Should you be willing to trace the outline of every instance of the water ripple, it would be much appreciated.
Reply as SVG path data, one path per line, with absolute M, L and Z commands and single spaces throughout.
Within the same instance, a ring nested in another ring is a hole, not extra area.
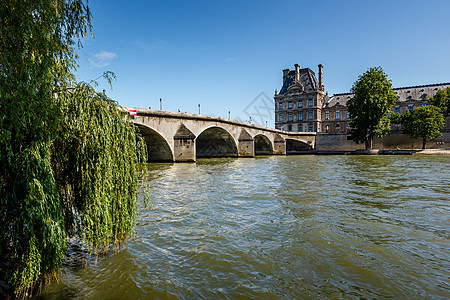
M 450 223 L 449 219 L 450 165 L 448 157 L 348 156 L 313 156 L 279 157 L 274 156 L 260 159 L 219 159 L 201 160 L 195 164 L 150 164 L 145 180 L 150 184 L 152 206 L 139 205 L 141 210 L 137 225 L 137 236 L 129 241 L 128 247 L 84 268 L 71 268 L 70 263 L 63 268 L 60 282 L 51 284 L 40 298 L 47 299 L 69 298 L 160 299 L 249 299 L 384 298 L 416 299 L 423 298 L 448 299 L 450 294 Z

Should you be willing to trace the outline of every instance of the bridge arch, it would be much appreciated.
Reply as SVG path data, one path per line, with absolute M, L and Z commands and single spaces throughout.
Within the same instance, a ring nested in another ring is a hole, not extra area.
M 304 151 L 313 150 L 311 145 L 305 142 L 299 140 L 293 139 L 286 139 L 286 153 L 294 153 L 297 151 Z
M 147 146 L 148 158 L 148 162 L 173 162 L 174 160 L 173 154 L 169 144 L 164 137 L 159 134 L 158 132 L 147 126 L 139 123 L 135 123 L 145 140 Z
M 255 156 L 258 155 L 272 155 L 273 153 L 273 146 L 269 138 L 263 134 L 259 134 L 254 137 L 254 150 Z
M 210 127 L 206 129 L 199 134 L 196 139 L 196 157 L 199 158 L 227 157 L 238 157 L 238 149 L 235 141 L 231 134 L 226 130 L 220 127 L 214 127 Z

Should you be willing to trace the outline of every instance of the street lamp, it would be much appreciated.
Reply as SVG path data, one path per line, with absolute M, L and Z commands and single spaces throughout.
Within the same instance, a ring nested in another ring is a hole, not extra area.
M 198 104 L 198 113 L 201 114 L 200 109 L 200 104 Z
M 231 119 L 230 115 L 230 111 L 228 111 L 228 118 Z
M 162 110 L 162 98 L 160 98 L 160 110 Z

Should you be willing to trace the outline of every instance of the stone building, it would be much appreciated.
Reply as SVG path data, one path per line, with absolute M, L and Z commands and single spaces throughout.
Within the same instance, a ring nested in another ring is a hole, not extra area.
M 308 68 L 301 69 L 297 63 L 294 70 L 287 69 L 283 70 L 283 85 L 279 93 L 275 90 L 275 128 L 287 131 L 304 132 L 318 132 L 321 128 L 322 116 L 321 111 L 327 96 L 324 91 L 322 65 L 319 65 L 319 80 L 317 80 L 314 72 Z
M 318 83 L 313 71 L 308 68 L 301 69 L 296 63 L 295 70 L 291 71 L 288 69 L 283 70 L 283 86 L 279 93 L 275 92 L 275 128 L 287 131 L 299 131 L 341 133 L 346 133 L 350 128 L 350 117 L 347 108 L 347 101 L 353 97 L 354 93 L 349 93 L 335 94 L 330 97 L 324 93 L 323 76 L 323 67 L 319 64 L 319 79 Z M 438 84 L 434 84 L 397 88 L 393 88 L 399 98 L 397 102 L 392 108 L 392 112 L 397 112 L 404 114 L 407 110 L 411 111 L 417 107 L 426 106 L 430 97 L 434 96 L 439 89 L 443 89 L 450 87 L 450 83 L 442 83 Z M 450 129 L 450 117 L 447 117 L 445 129 Z M 398 125 L 392 125 L 393 130 L 399 129 Z

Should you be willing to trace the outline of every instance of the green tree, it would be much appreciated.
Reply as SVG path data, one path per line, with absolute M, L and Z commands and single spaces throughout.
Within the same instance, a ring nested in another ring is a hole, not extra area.
M 36 286 L 49 280 L 57 274 L 67 248 L 68 238 L 76 237 L 92 255 L 108 249 L 111 244 L 118 245 L 131 233 L 136 216 L 137 182 L 136 168 L 140 158 L 145 158 L 141 140 L 137 139 L 134 126 L 104 94 L 97 94 L 89 84 L 75 84 L 73 73 L 76 67 L 76 45 L 80 46 L 80 38 L 88 34 L 91 28 L 89 7 L 80 0 L 5 0 L 0 5 L 0 237 L 0 279 L 6 279 L 14 289 L 16 297 L 22 297 Z
M 374 67 L 367 70 L 364 74 L 359 76 L 358 80 L 354 84 L 351 91 L 356 95 L 348 101 L 348 110 L 352 119 L 351 124 L 351 136 L 356 143 L 365 143 L 365 149 L 371 149 L 374 136 L 381 137 L 389 132 L 390 128 L 390 123 L 387 115 L 398 98 L 392 88 L 391 81 L 387 79 L 387 75 L 383 71 L 381 67 Z
M 422 149 L 426 149 L 426 143 L 427 139 L 432 139 L 443 135 L 440 131 L 444 126 L 444 117 L 439 108 L 430 104 L 429 106 L 421 107 L 414 109 L 411 114 L 409 111 L 402 116 L 401 123 L 403 127 L 403 134 L 408 135 L 413 138 L 422 138 Z
M 450 87 L 445 88 L 447 89 L 439 89 L 436 94 L 436 95 L 431 98 L 429 103 L 441 109 L 442 113 L 446 115 L 450 115 Z

